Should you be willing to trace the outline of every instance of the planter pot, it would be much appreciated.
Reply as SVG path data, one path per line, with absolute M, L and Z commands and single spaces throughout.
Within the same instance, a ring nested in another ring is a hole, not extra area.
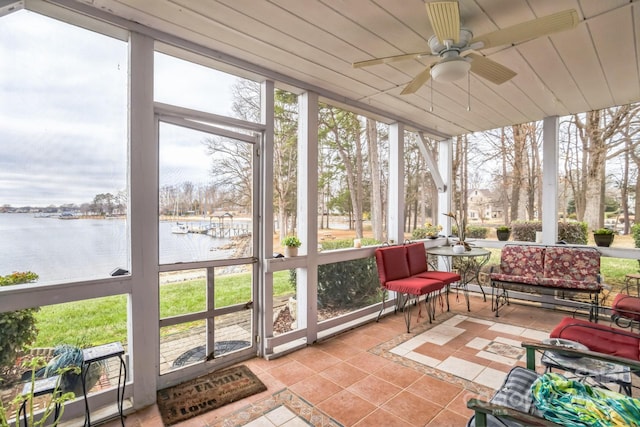
M 291 247 L 287 246 L 286 248 L 285 246 L 285 257 L 296 257 L 298 254 L 298 248 L 296 247 Z
M 594 234 L 594 239 L 597 246 L 604 247 L 609 247 L 613 241 L 614 239 L 614 235 L 612 234 Z
M 457 244 L 452 247 L 452 251 L 457 254 L 460 254 L 465 252 L 465 248 L 464 245 Z
M 509 240 L 511 232 L 512 231 L 503 231 L 497 230 L 496 232 L 498 240 L 501 241 L 505 241 Z

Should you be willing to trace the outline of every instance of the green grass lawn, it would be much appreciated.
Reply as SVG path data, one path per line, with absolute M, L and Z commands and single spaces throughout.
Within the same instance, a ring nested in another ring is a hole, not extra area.
M 114 296 L 46 306 L 42 307 L 36 315 L 39 332 L 33 347 L 53 347 L 62 343 L 75 344 L 83 347 L 116 341 L 127 342 L 127 318 L 126 295 Z M 206 306 L 206 285 L 204 279 L 161 285 L 160 290 L 160 312 L 162 318 L 204 310 Z M 215 297 L 215 307 L 221 307 L 249 301 L 251 297 L 251 288 L 250 274 L 241 274 L 216 276 Z M 293 293 L 293 289 L 289 283 L 289 271 L 274 272 L 274 297 Z M 189 326 L 185 324 L 163 331 L 163 333 L 171 333 Z

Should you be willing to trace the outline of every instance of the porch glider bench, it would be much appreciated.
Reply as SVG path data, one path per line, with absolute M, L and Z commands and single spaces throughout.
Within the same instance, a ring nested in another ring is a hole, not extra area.
M 378 321 L 383 311 L 387 291 L 392 291 L 400 294 L 401 298 L 396 300 L 396 312 L 399 306 L 403 311 L 408 332 L 410 332 L 411 312 L 411 301 L 413 297 L 418 305 L 421 296 L 425 296 L 425 304 L 430 323 L 435 317 L 435 298 L 442 290 L 450 284 L 460 280 L 460 275 L 449 272 L 428 270 L 425 246 L 421 243 L 409 243 L 404 245 L 390 246 L 384 246 L 376 249 L 375 256 L 377 269 L 380 282 L 383 289 L 382 306 L 378 316 Z
M 600 277 L 600 252 L 594 248 L 561 245 L 553 246 L 508 244 L 503 247 L 500 261 L 499 270 L 491 269 L 490 276 L 492 291 L 492 310 L 498 318 L 500 306 L 509 305 L 510 291 L 534 294 L 552 295 L 561 297 L 553 302 L 560 301 L 568 296 L 576 298 L 588 298 L 588 306 L 590 319 L 597 321 L 599 306 L 599 295 L 602 289 Z M 578 300 L 578 305 L 586 302 Z

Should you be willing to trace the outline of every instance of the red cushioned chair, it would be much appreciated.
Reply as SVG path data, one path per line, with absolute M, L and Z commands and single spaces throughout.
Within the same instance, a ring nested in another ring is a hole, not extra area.
M 449 311 L 449 297 L 450 285 L 454 283 L 460 282 L 461 278 L 459 274 L 447 271 L 433 270 L 428 270 L 428 265 L 425 247 L 422 243 L 418 242 L 404 245 L 406 249 L 410 275 L 416 277 L 438 280 L 446 284 L 446 297 L 447 311 Z
M 625 328 L 632 327 L 634 323 L 640 322 L 640 298 L 624 294 L 618 294 L 615 298 L 612 304 L 612 320 L 619 326 Z
M 417 304 L 421 296 L 425 295 L 425 303 L 430 323 L 435 315 L 435 309 L 430 307 L 430 300 L 429 296 L 439 291 L 446 286 L 444 282 L 437 280 L 411 276 L 405 246 L 387 246 L 376 249 L 375 255 L 379 278 L 383 289 L 382 306 L 377 318 L 379 319 L 384 309 L 384 302 L 386 298 L 386 291 L 392 291 L 398 293 L 404 296 L 401 303 L 401 309 L 403 310 L 407 327 L 407 332 L 410 332 L 411 305 L 410 302 L 411 297 L 415 297 Z M 396 312 L 398 308 L 398 302 L 396 299 Z M 431 306 L 434 306 L 432 298 Z

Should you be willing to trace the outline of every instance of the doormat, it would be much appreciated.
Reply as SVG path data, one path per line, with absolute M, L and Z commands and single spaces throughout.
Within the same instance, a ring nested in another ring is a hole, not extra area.
M 239 365 L 199 377 L 181 384 L 161 390 L 157 392 L 157 403 L 165 426 L 169 426 L 231 403 L 252 395 L 267 390 L 266 386 L 244 365 Z

